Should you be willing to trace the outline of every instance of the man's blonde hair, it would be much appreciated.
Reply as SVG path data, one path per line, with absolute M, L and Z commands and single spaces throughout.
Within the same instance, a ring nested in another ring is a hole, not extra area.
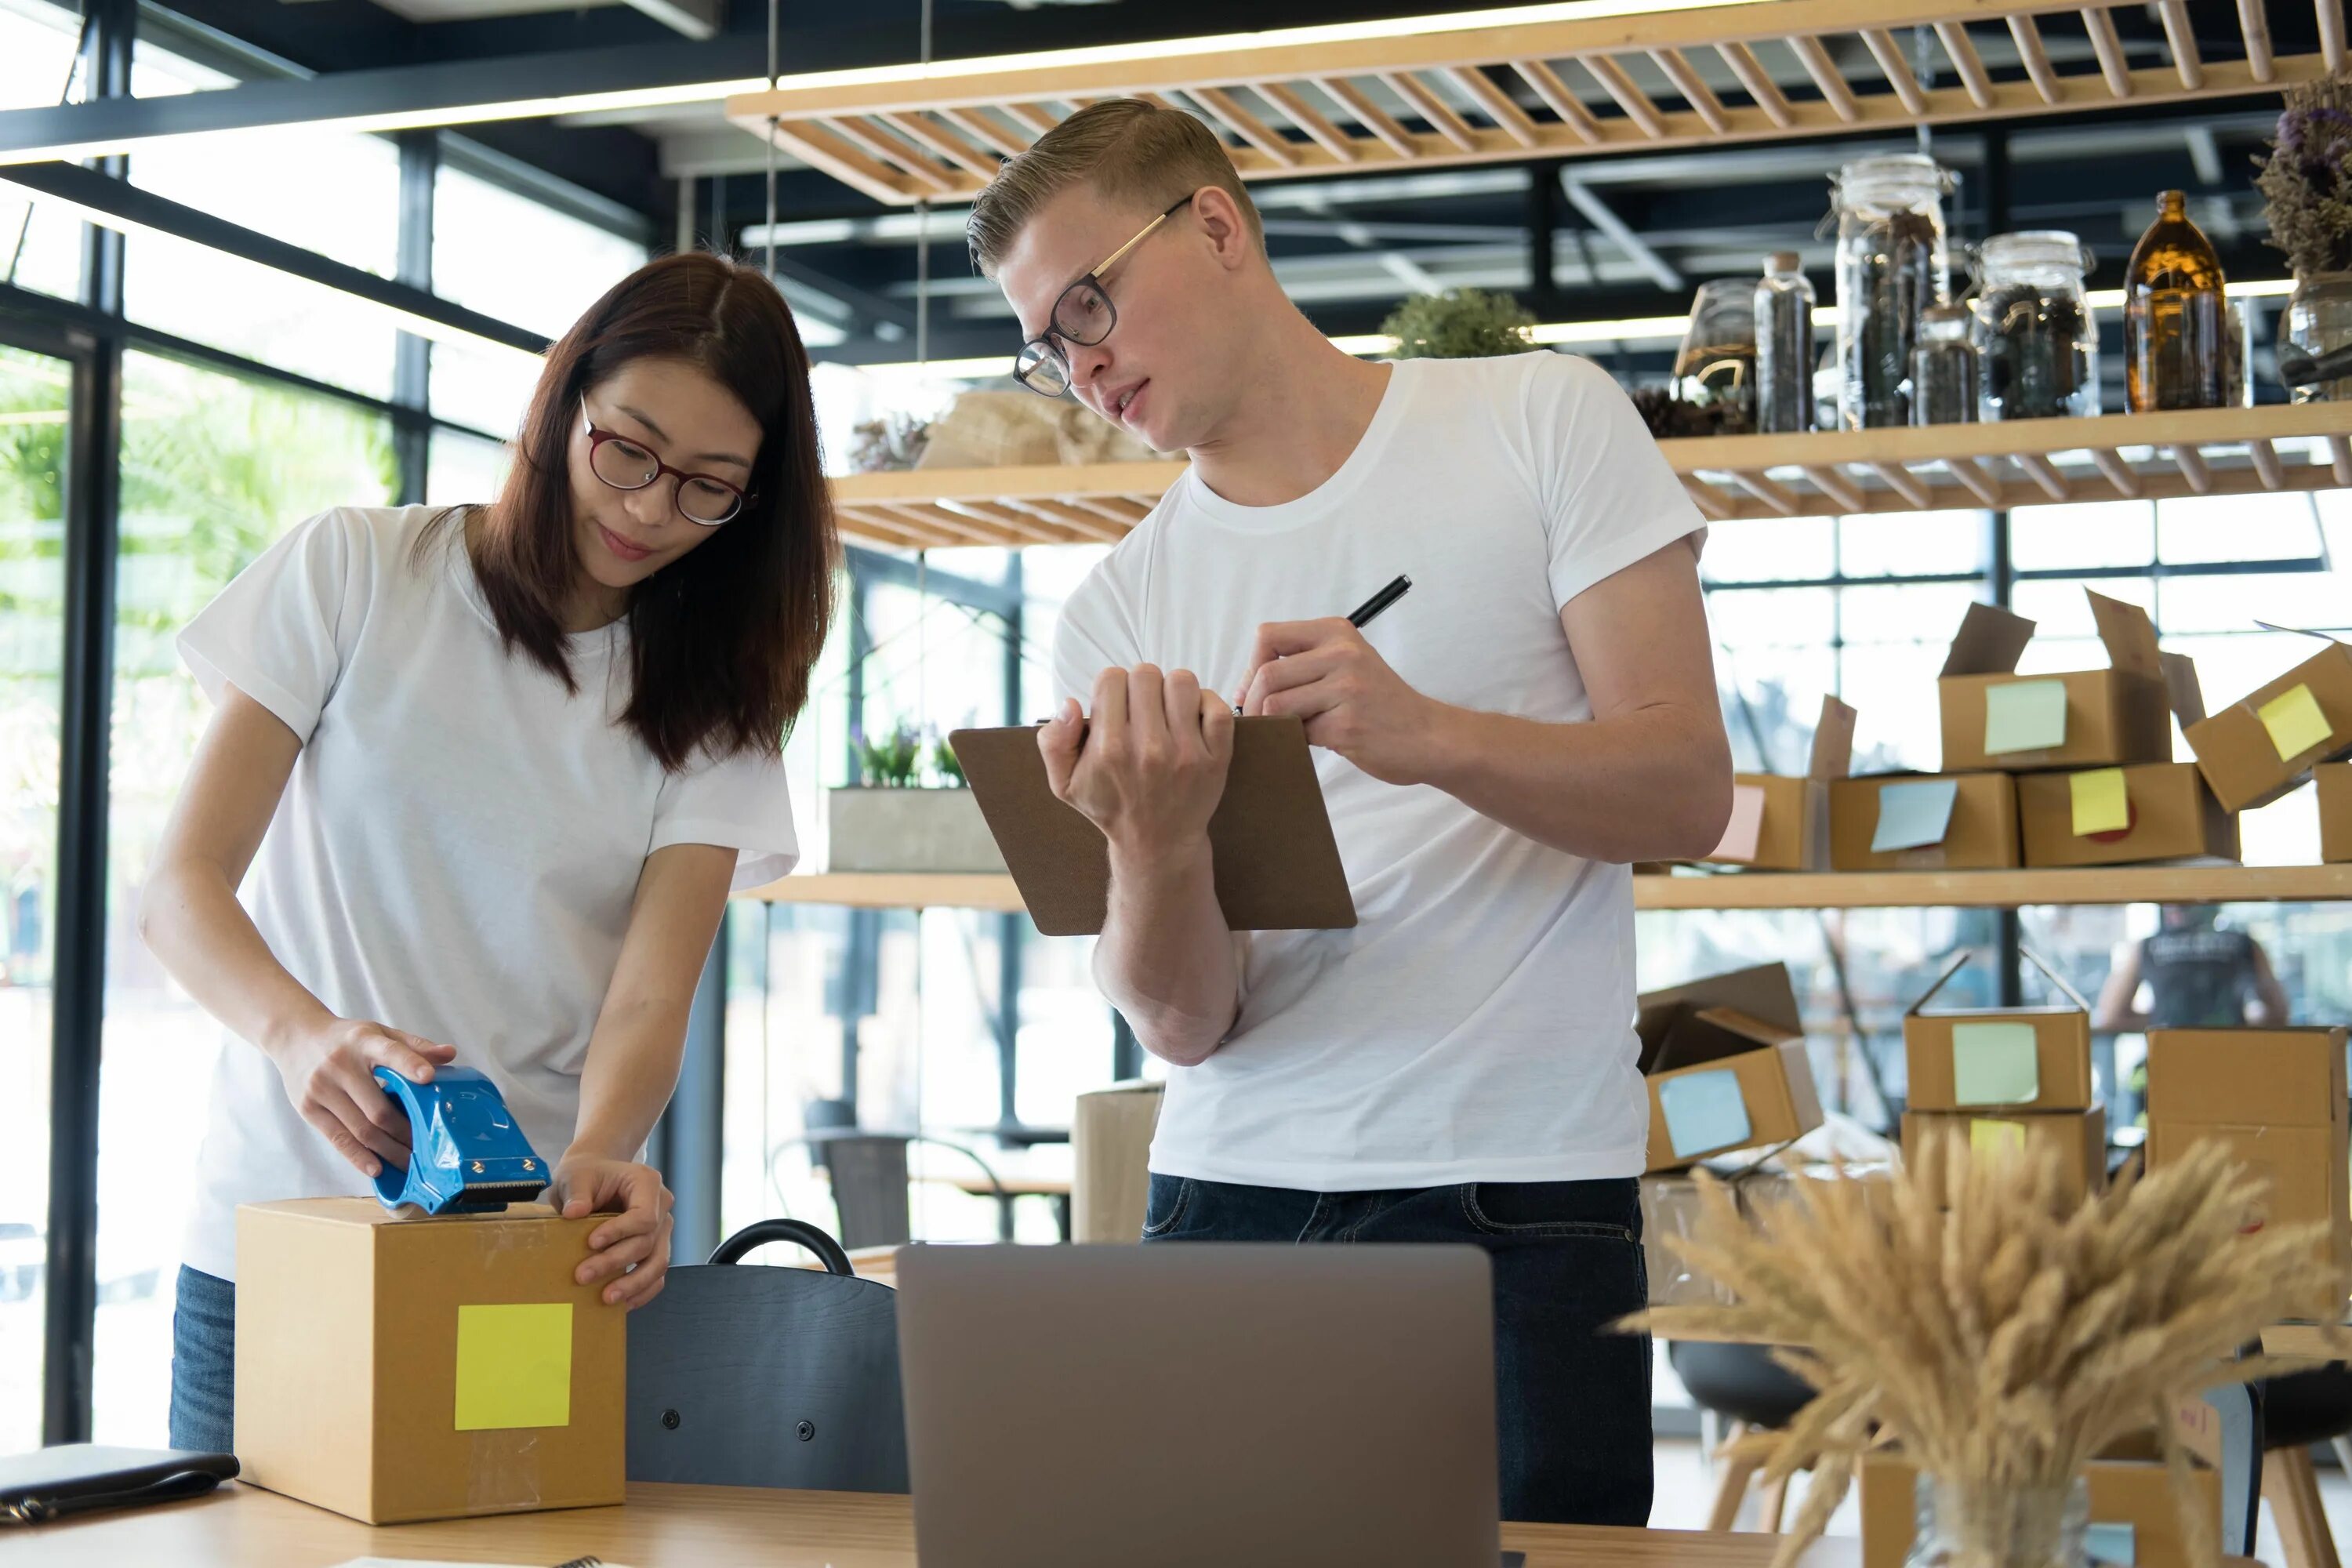
M 1225 148 L 1210 128 L 1189 114 L 1155 106 L 1138 98 L 1107 99 L 1079 110 L 1042 135 L 1028 150 L 1008 160 L 975 199 L 967 226 L 968 248 L 976 269 L 990 278 L 1024 228 L 1051 199 L 1083 182 L 1106 201 L 1134 205 L 1139 211 L 1164 209 L 1205 185 L 1216 185 L 1229 193 L 1262 247 L 1261 220 Z

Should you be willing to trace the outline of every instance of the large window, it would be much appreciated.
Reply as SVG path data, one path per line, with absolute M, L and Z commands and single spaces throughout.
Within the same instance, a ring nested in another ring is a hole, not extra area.
M 70 9 L 39 0 L 0 0 L 0 108 L 31 108 L 64 102 L 74 72 L 80 18 Z M 82 224 L 51 204 L 36 201 L 20 186 L 0 184 L 0 283 L 69 298 L 79 289 Z
M 151 857 L 211 708 L 177 657 L 173 637 L 231 578 L 287 529 L 328 506 L 386 504 L 394 488 L 391 434 L 385 422 L 337 401 L 244 382 L 141 353 L 126 359 L 110 838 L 106 1005 L 102 1085 L 95 1430 L 99 1441 L 158 1443 L 163 1435 L 173 1284 L 184 1221 L 184 1190 L 158 1176 L 194 1167 L 217 1051 L 253 1048 L 234 1040 L 165 976 L 135 931 L 135 910 Z
M 64 583 L 63 540 L 70 367 L 63 362 L 0 346 L 0 1452 L 16 1452 L 40 1442 L 44 1247 L 48 1188 L 51 964 L 55 910 Z

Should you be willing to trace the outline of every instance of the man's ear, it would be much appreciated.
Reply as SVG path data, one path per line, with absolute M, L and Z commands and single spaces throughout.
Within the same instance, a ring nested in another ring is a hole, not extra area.
M 1257 248 L 1249 223 L 1231 194 L 1219 185 L 1205 185 L 1193 195 L 1192 216 L 1209 240 L 1220 263 L 1230 270 L 1249 258 Z

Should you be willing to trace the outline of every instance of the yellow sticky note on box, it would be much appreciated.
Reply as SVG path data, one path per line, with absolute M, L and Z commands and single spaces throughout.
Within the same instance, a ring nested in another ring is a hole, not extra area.
M 571 1420 L 572 1309 L 570 1303 L 459 1305 L 457 1331 L 455 1429 L 467 1430 L 569 1426 Z
M 1969 1128 L 1970 1149 L 1973 1155 L 2000 1155 L 2021 1152 L 2025 1145 L 2024 1127 L 2013 1121 L 1989 1120 L 1972 1120 Z
M 2125 773 L 2120 767 L 2092 770 L 2070 774 L 2073 834 L 2078 836 L 2126 830 L 2131 826 Z
M 2256 710 L 2282 760 L 2287 762 L 2327 742 L 2333 729 L 2307 684 L 2298 684 L 2260 706 Z

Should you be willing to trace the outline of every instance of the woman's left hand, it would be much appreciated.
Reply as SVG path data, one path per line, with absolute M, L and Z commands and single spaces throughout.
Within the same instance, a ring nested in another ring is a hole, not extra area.
M 602 1299 L 607 1304 L 634 1309 L 645 1305 L 662 1290 L 670 1259 L 674 1196 L 653 1168 L 638 1163 L 576 1152 L 567 1153 L 556 1165 L 548 1198 L 567 1219 L 603 1211 L 615 1216 L 592 1232 L 587 1241 L 592 1256 L 574 1271 L 581 1285 L 603 1283 Z

